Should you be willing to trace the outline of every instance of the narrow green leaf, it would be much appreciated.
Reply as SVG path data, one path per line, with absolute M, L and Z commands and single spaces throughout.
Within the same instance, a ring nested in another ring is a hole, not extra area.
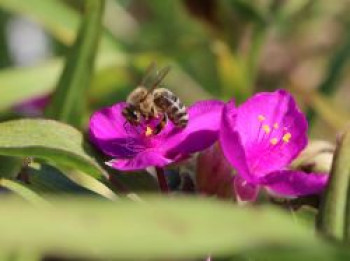
M 55 92 L 53 95 L 50 105 L 47 110 L 47 116 L 65 122 L 69 123 L 75 126 L 80 126 L 83 119 L 83 113 L 85 105 L 85 101 L 84 96 L 89 85 L 94 64 L 95 55 L 97 50 L 97 46 L 101 29 L 101 21 L 104 4 L 104 0 L 86 0 L 85 6 L 86 8 L 86 13 L 79 31 L 77 38 L 68 55 L 64 69 Z
M 350 132 L 346 132 L 342 137 L 337 146 L 333 161 L 332 168 L 327 188 L 321 203 L 321 207 L 318 218 L 318 226 L 320 231 L 327 236 L 339 239 L 343 239 L 344 233 L 344 221 L 347 193 L 350 177 Z
M 45 164 L 31 164 L 31 166 L 26 169 L 28 177 L 30 184 L 27 186 L 39 194 L 46 194 L 53 193 L 56 195 L 68 195 L 72 194 L 85 195 L 91 196 L 92 195 L 96 196 L 96 194 L 89 190 L 79 185 L 72 181 L 56 168 Z
M 103 183 L 90 176 L 86 175 L 80 171 L 78 170 L 66 169 L 62 169 L 61 167 L 62 172 L 72 181 L 84 188 L 88 190 L 111 200 L 115 200 L 117 199 L 117 195 Z
M 18 182 L 6 179 L 0 179 L 0 186 L 6 188 L 10 190 L 21 197 L 25 199 L 34 205 L 41 206 L 48 206 L 48 202 L 46 201 L 34 192 L 22 184 Z
M 271 208 L 247 209 L 236 207 L 229 203 L 223 203 L 218 201 L 186 198 L 176 199 L 165 198 L 149 199 L 142 203 L 121 200 L 116 202 L 112 202 L 69 198 L 69 200 L 59 201 L 49 200 L 55 208 L 34 208 L 19 202 L 3 200 L 0 206 L 0 250 L 5 251 L 13 248 L 14 244 L 19 249 L 24 248 L 40 253 L 47 252 L 55 254 L 63 253 L 67 256 L 79 256 L 93 258 L 117 258 L 121 260 L 143 260 L 169 258 L 177 259 L 201 257 L 212 255 L 230 255 L 249 248 L 254 248 L 276 244 L 280 246 L 287 244 L 295 244 L 305 247 L 313 248 L 322 246 L 315 238 L 312 232 L 307 230 L 293 222 L 288 215 Z
M 105 172 L 91 156 L 91 149 L 85 142 L 81 133 L 71 126 L 51 120 L 35 119 L 26 119 L 24 120 L 17 120 L 0 123 L 0 155 L 15 156 L 25 157 L 30 156 L 45 160 L 52 164 L 72 168 L 76 168 L 95 177 L 108 176 Z

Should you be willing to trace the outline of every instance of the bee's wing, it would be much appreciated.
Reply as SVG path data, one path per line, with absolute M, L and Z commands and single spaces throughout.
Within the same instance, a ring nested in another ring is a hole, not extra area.
M 157 73 L 157 64 L 153 61 L 147 68 L 144 76 L 142 80 L 140 85 L 143 86 L 147 87 L 147 84 L 148 86 L 151 81 L 152 83 L 152 78 L 154 78 Z
M 168 73 L 170 70 L 170 66 L 167 66 L 159 70 L 158 69 L 155 62 L 152 62 L 148 67 L 146 71 L 146 73 L 141 83 L 141 86 L 143 86 L 147 88 L 148 89 L 148 93 L 152 92 L 152 90 L 156 88 L 165 77 Z
M 163 68 L 157 72 L 157 75 L 154 82 L 153 81 L 153 86 L 151 86 L 151 90 L 148 91 L 150 91 L 157 87 L 169 72 L 171 67 L 169 66 L 167 66 Z

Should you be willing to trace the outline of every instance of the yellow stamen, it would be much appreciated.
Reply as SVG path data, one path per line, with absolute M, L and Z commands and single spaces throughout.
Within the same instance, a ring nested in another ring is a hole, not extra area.
M 268 134 L 269 134 L 271 130 L 269 126 L 267 125 L 263 125 L 263 127 L 262 127 L 264 131 Z
M 147 137 L 153 134 L 153 132 L 152 127 L 151 129 L 148 125 L 146 128 L 145 134 Z
M 287 132 L 289 133 L 284 134 L 283 138 L 282 138 L 284 142 L 288 143 L 290 140 L 292 136 L 291 133 Z
M 276 145 L 278 143 L 278 139 L 277 138 L 274 138 L 270 139 L 270 143 L 273 145 Z
M 261 122 L 265 120 L 266 119 L 265 116 L 261 115 L 259 115 L 258 118 L 259 121 Z
M 274 129 L 278 129 L 279 128 L 279 124 L 278 123 L 274 123 L 273 127 Z

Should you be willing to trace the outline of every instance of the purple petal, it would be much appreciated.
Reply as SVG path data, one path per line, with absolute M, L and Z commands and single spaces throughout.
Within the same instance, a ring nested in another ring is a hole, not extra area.
M 236 175 L 234 179 L 234 188 L 236 196 L 240 201 L 255 201 L 257 197 L 259 191 L 259 187 L 251 183 L 249 183 L 239 175 Z
M 174 128 L 164 136 L 164 148 L 168 153 L 169 155 L 184 154 L 190 154 L 204 149 L 210 146 L 218 139 L 222 110 L 224 106 L 223 102 L 215 100 L 210 100 L 206 101 L 200 101 L 188 108 L 189 122 L 185 129 L 181 130 Z
M 164 157 L 159 151 L 151 150 L 147 150 L 138 154 L 134 157 L 129 159 L 115 159 L 108 162 L 107 165 L 108 165 L 116 169 L 125 171 L 140 170 L 145 169 L 152 166 L 163 167 L 173 162 L 173 161 L 169 159 Z
M 299 111 L 293 98 L 289 93 L 283 90 L 279 90 L 272 93 L 263 93 L 256 95 L 248 100 L 237 109 L 237 115 L 234 128 L 238 132 L 245 150 L 247 161 L 251 172 L 260 177 L 268 173 L 281 169 L 290 163 L 307 144 L 307 123 L 304 115 Z
M 273 191 L 278 194 L 285 196 L 303 196 L 308 195 L 317 194 L 321 193 L 324 189 L 326 185 L 328 179 L 328 175 L 313 173 L 306 173 L 301 171 L 287 170 L 281 170 L 269 174 L 262 178 L 261 184 L 266 186 Z
M 224 108 L 222 116 L 221 128 L 220 135 L 220 142 L 223 152 L 225 156 L 229 162 L 238 172 L 244 179 L 250 182 L 254 182 L 255 179 L 250 172 L 248 168 L 245 152 L 242 144 L 240 136 L 237 131 L 234 130 L 234 128 L 237 116 L 237 110 L 235 107 L 234 102 L 229 102 Z
M 93 143 L 101 149 L 106 154 L 111 156 L 124 158 L 133 157 L 137 153 L 145 149 L 145 145 L 139 134 L 132 128 L 126 128 L 125 125 L 126 119 L 122 116 L 121 112 L 125 105 L 125 103 L 118 103 L 113 106 L 104 108 L 94 113 L 91 118 L 89 123 L 90 133 L 90 137 Z

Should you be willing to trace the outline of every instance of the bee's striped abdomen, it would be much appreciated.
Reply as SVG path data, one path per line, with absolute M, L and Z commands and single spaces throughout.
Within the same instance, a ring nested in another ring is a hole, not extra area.
M 186 109 L 186 108 L 177 96 L 176 96 L 170 91 L 164 88 L 160 88 L 155 90 L 154 91 L 154 102 L 157 107 L 164 113 L 166 113 L 169 118 L 176 126 L 181 127 L 186 127 L 186 126 L 188 122 L 188 115 Z

